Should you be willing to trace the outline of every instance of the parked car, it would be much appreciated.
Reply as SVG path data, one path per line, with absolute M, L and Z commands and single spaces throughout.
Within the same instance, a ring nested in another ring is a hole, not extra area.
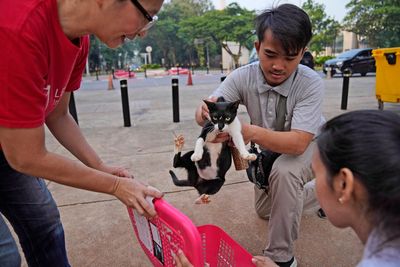
M 187 75 L 189 73 L 189 69 L 185 68 L 177 67 L 172 67 L 172 68 L 168 70 L 168 74 L 171 75 Z
M 327 75 L 327 68 L 330 67 L 332 76 L 337 73 L 343 73 L 346 69 L 351 75 L 354 73 L 360 73 L 363 77 L 369 72 L 376 72 L 375 61 L 374 57 L 372 55 L 372 48 L 364 48 L 362 49 L 354 49 L 344 52 L 340 54 L 335 58 L 326 61 L 323 65 L 323 72 Z
M 118 79 L 131 78 L 135 78 L 135 72 L 131 71 L 130 72 L 125 70 L 117 70 L 114 72 L 114 76 Z
M 300 62 L 300 64 L 302 64 L 307 66 L 312 69 L 314 69 L 315 64 L 313 55 L 310 53 L 312 52 L 306 51 L 303 56 Z

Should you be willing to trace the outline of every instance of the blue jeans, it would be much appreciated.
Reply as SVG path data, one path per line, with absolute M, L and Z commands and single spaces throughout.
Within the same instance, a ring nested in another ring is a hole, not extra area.
M 1 150 L 0 152 L 0 211 L 9 221 L 18 237 L 27 262 L 29 266 L 47 267 L 70 266 L 67 258 L 63 226 L 62 226 L 58 209 L 46 185 L 42 179 L 20 173 L 11 168 L 6 160 Z M 0 266 L 14 267 L 20 265 L 20 257 L 15 243 L 5 222 L 1 218 L 0 223 Z

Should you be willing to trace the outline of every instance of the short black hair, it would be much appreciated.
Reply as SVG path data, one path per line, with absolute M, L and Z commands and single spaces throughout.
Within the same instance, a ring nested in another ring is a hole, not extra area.
M 280 41 L 284 49 L 287 54 L 297 54 L 300 50 L 305 48 L 311 39 L 312 35 L 312 26 L 308 14 L 302 9 L 292 4 L 283 4 L 277 7 L 265 10 L 255 18 L 255 25 L 256 33 L 260 42 L 263 41 L 265 32 L 270 29 L 274 37 Z
M 328 184 L 333 187 L 332 177 L 338 174 L 341 168 L 347 168 L 351 170 L 356 178 L 365 188 L 368 194 L 368 207 L 373 223 L 381 224 L 389 231 L 400 231 L 399 227 L 400 221 L 400 115 L 390 111 L 368 110 L 360 110 L 345 113 L 334 118 L 327 122 L 321 129 L 321 133 L 317 138 L 317 142 L 320 158 L 327 170 L 328 176 Z

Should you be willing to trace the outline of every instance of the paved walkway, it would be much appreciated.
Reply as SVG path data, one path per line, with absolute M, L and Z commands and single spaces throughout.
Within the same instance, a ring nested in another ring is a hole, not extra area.
M 180 123 L 172 123 L 172 104 L 171 87 L 157 83 L 155 79 L 147 81 L 155 85 L 144 87 L 135 86 L 136 79 L 129 80 L 130 111 L 132 127 L 123 127 L 123 122 L 120 90 L 107 90 L 107 80 L 92 83 L 93 78 L 87 78 L 83 84 L 83 88 L 75 94 L 80 126 L 89 142 L 105 161 L 111 164 L 120 164 L 131 169 L 136 178 L 144 181 L 166 192 L 165 199 L 190 217 L 196 225 L 215 224 L 222 228 L 252 254 L 260 254 L 265 245 L 267 233 L 267 222 L 258 218 L 253 208 L 253 191 L 244 171 L 237 172 L 232 169 L 228 172 L 226 183 L 219 193 L 213 197 L 210 205 L 198 205 L 192 204 L 198 193 L 190 188 L 179 188 L 174 186 L 168 173 L 172 166 L 173 148 L 173 132 L 185 134 L 186 140 L 186 150 L 191 150 L 200 130 L 194 121 L 194 111 L 201 99 L 206 98 L 219 83 L 196 82 L 205 78 L 198 74 L 193 76 L 193 86 L 186 86 L 187 76 L 181 76 L 180 95 Z M 80 267 L 89 266 L 151 266 L 135 238 L 125 207 L 111 196 L 70 188 L 50 182 L 49 187 L 59 206 L 66 233 L 67 247 L 71 265 Z M 295 245 L 295 254 L 300 266 L 355 266 L 362 254 L 362 245 L 350 229 L 337 229 L 328 222 L 311 213 L 303 216 L 299 238 Z M 348 110 L 377 108 L 377 102 L 374 95 L 375 76 L 351 78 L 348 106 Z M 325 81 L 326 87 L 326 95 L 324 105 L 324 114 L 328 119 L 345 111 L 340 110 L 342 78 L 336 77 Z M 49 134 L 46 142 L 50 150 L 72 158 Z M 400 105 L 386 104 L 385 108 L 400 112 Z M 240 116 L 243 120 L 247 119 L 245 110 L 241 108 Z M 185 172 L 175 171 L 179 177 L 184 177 Z M 209 77 L 218 82 L 219 77 Z

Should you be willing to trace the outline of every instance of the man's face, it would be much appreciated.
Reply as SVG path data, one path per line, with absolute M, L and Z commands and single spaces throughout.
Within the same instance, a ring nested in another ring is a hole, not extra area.
M 304 53 L 305 49 L 300 50 L 297 54 L 287 54 L 284 50 L 280 41 L 274 37 L 271 31 L 267 30 L 264 34 L 264 38 L 262 42 L 256 41 L 255 46 L 258 54 L 260 65 L 267 83 L 272 86 L 277 86 L 283 83 L 296 69 Z
M 133 39 L 137 36 L 143 36 L 146 34 L 150 21 L 145 15 L 146 12 L 151 18 L 160 10 L 163 0 L 147 0 L 149 1 L 140 0 L 135 2 L 130 0 L 124 1 L 108 0 L 104 0 L 99 18 L 100 21 L 97 25 L 95 35 L 110 48 L 115 48 L 121 45 L 125 39 Z M 140 10 L 137 5 L 141 6 L 144 10 Z M 154 23 L 154 21 L 150 22 Z

